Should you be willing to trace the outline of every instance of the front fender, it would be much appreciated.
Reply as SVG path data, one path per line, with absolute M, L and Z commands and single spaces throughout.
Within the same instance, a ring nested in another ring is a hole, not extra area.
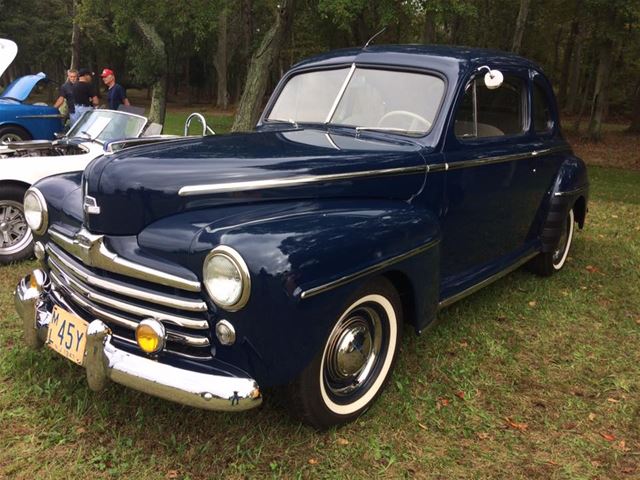
M 141 248 L 159 249 L 169 241 L 184 246 L 188 236 L 193 238 L 188 251 L 190 268 L 200 276 L 205 255 L 217 245 L 227 245 L 238 251 L 249 267 L 252 281 L 250 298 L 246 307 L 237 312 L 227 312 L 210 305 L 216 321 L 223 318 L 234 324 L 238 340 L 233 347 L 218 346 L 216 354 L 220 359 L 237 365 L 251 373 L 260 384 L 269 385 L 288 383 L 313 359 L 332 325 L 355 290 L 374 275 L 386 275 L 398 286 L 407 310 L 421 320 L 415 324 L 419 328 L 436 313 L 438 294 L 440 229 L 434 216 L 405 202 L 378 200 L 330 200 L 319 202 L 280 203 L 201 210 L 170 217 L 149 226 L 138 238 Z

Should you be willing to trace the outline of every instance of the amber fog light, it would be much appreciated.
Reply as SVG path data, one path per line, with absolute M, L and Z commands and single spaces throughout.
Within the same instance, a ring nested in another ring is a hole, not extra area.
M 235 330 L 231 324 L 226 320 L 220 320 L 216 325 L 215 331 L 218 339 L 222 345 L 232 345 L 236 339 L 236 335 Z
M 164 326 L 162 323 L 154 319 L 145 319 L 140 322 L 135 332 L 136 340 L 140 348 L 147 353 L 154 353 L 158 352 L 164 348 L 166 340 L 166 334 Z

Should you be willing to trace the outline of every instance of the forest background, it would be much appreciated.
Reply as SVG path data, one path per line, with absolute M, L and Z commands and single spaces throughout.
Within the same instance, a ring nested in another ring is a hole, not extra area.
M 164 123 L 167 99 L 187 105 L 204 103 L 236 113 L 233 130 L 250 130 L 279 77 L 292 65 L 304 57 L 332 49 L 364 45 L 373 34 L 386 27 L 375 43 L 418 43 L 464 45 L 514 51 L 539 63 L 553 82 L 562 112 L 572 120 L 564 126 L 578 132 L 582 124 L 590 140 L 600 140 L 605 119 L 626 124 L 629 132 L 640 134 L 640 2 L 633 0 L 279 0 L 194 0 L 186 2 L 130 0 L 0 0 L 0 36 L 18 42 L 19 55 L 3 78 L 4 84 L 18 76 L 43 70 L 54 80 L 64 82 L 66 68 L 87 67 L 98 73 L 104 66 L 116 70 L 118 82 L 129 88 L 145 89 L 152 119 Z

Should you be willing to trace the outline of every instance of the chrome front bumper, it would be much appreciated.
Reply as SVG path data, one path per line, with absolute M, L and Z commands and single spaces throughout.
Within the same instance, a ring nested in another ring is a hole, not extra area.
M 86 350 L 84 362 L 89 387 L 96 392 L 103 389 L 109 380 L 148 394 L 179 403 L 203 409 L 222 411 L 238 411 L 250 409 L 261 404 L 262 399 L 258 385 L 253 379 L 200 373 L 163 364 L 147 358 L 129 353 L 114 346 L 110 329 L 101 320 L 93 320 L 88 326 Z M 49 287 L 46 275 L 42 270 L 37 270 L 20 280 L 14 295 L 16 310 L 22 319 L 25 343 L 30 347 L 36 349 L 41 347 L 46 341 L 51 312 L 44 300 Z M 31 279 L 32 275 L 36 280 L 32 286 Z

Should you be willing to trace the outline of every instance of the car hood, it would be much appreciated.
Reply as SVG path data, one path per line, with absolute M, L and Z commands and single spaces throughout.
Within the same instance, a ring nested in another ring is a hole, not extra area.
M 85 192 L 94 198 L 101 211 L 85 215 L 85 223 L 91 232 L 118 235 L 136 234 L 153 221 L 184 211 L 233 204 L 253 204 L 269 201 L 285 201 L 305 199 L 362 197 L 408 199 L 422 188 L 426 164 L 419 144 L 401 139 L 372 135 L 335 134 L 319 129 L 297 129 L 286 131 L 267 131 L 164 142 L 150 146 L 135 148 L 96 159 L 85 169 Z
M 0 95 L 0 99 L 8 99 L 22 102 L 27 99 L 36 85 L 47 78 L 46 74 L 39 72 L 41 73 L 21 77 L 13 81 Z
M 11 64 L 16 56 L 18 51 L 18 47 L 13 41 L 6 39 L 0 39 L 0 76 L 2 76 L 6 70 Z

